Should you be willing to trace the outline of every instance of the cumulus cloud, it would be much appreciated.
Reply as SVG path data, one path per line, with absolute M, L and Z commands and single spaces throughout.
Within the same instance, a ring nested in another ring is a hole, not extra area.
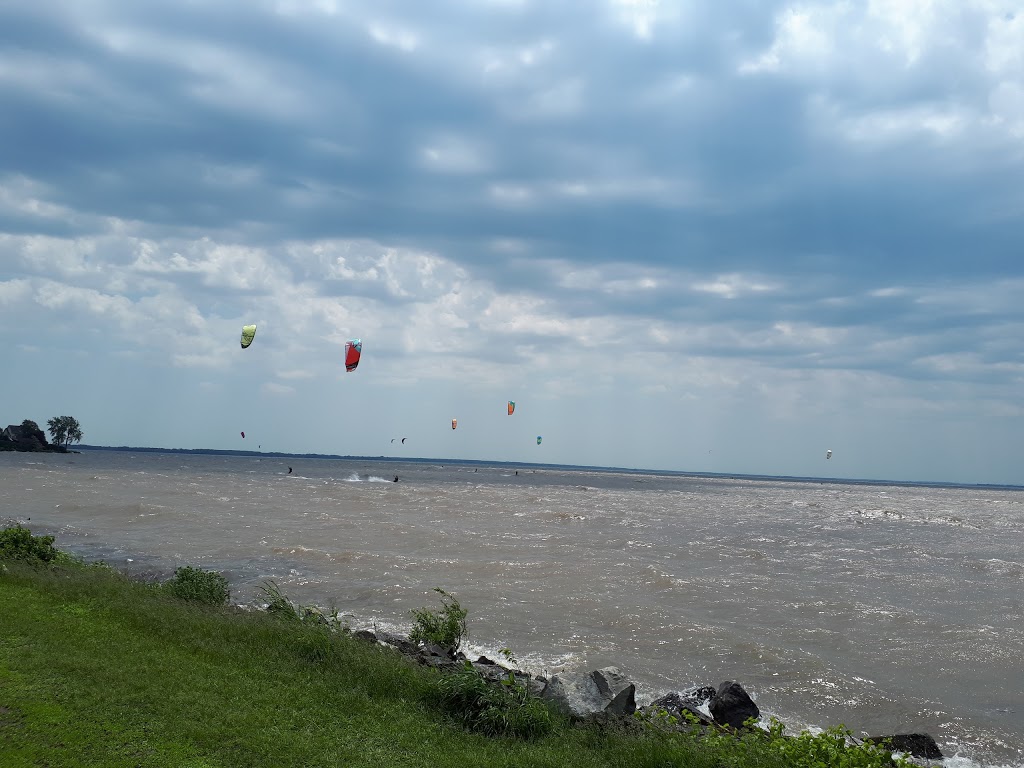
M 453 401 L 516 385 L 570 413 L 581 394 L 632 402 L 643 394 L 642 424 L 660 436 L 666 407 L 683 418 L 743 413 L 763 432 L 768 418 L 790 419 L 809 432 L 837 406 L 864 414 L 976 414 L 979 420 L 1019 418 L 1021 368 L 1020 174 L 1024 169 L 1024 21 L 1009 0 L 874 0 L 865 3 L 773 2 L 735 13 L 656 0 L 607 0 L 585 15 L 565 2 L 390 2 L 374 7 L 328 1 L 186 4 L 60 1 L 0 8 L 0 25 L 15 44 L 0 50 L 0 146 L 17 149 L 0 154 L 0 337 L 9 349 L 38 358 L 75 342 L 148 381 L 203 370 L 195 395 L 213 411 L 223 393 L 243 388 L 315 421 L 313 403 L 359 390 L 370 413 L 411 414 L 408 392 L 419 387 Z M 337 359 L 351 337 L 364 338 L 365 358 L 358 375 L 344 376 Z M 242 323 L 259 323 L 258 340 L 243 356 L 237 338 Z M 629 463 L 611 447 L 601 462 Z

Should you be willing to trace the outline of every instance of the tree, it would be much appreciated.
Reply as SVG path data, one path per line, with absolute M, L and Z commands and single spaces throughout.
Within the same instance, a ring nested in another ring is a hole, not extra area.
M 61 416 L 48 419 L 48 429 L 55 443 L 66 449 L 73 442 L 80 442 L 83 436 L 79 423 L 75 418 L 68 416 Z
M 21 425 L 23 435 L 27 438 L 35 438 L 39 443 L 41 447 L 45 447 L 47 443 L 45 433 L 39 427 L 37 423 L 29 419 L 24 419 Z

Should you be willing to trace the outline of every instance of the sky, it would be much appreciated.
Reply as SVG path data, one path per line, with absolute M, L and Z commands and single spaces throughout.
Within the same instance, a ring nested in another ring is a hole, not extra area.
M 0 422 L 77 417 L 87 444 L 518 461 L 704 472 L 1024 485 L 1024 14 L 1017 0 L 873 0 L 842 2 L 630 0 L 146 0 L 0 0 Z M 362 339 L 361 365 L 345 372 L 344 344 Z M 240 348 L 241 327 L 259 326 L 251 348 Z

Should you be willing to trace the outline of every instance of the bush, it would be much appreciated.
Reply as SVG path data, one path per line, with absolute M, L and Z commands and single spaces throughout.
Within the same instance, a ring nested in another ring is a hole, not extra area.
M 466 661 L 463 670 L 442 676 L 437 683 L 437 696 L 443 709 L 467 728 L 493 736 L 506 736 L 525 739 L 539 738 L 551 732 L 553 723 L 550 711 L 543 701 L 530 695 L 527 687 L 516 681 L 512 672 L 498 683 L 489 682 L 473 668 L 470 662 Z
M 45 562 L 51 562 L 58 556 L 58 552 L 53 546 L 54 536 L 33 536 L 28 529 L 18 526 L 0 531 L 0 559 L 14 559 Z
M 166 590 L 175 597 L 183 600 L 211 605 L 224 605 L 229 601 L 230 595 L 227 579 L 221 574 L 216 572 L 209 572 L 187 566 L 175 569 L 174 578 L 164 584 Z
M 888 768 L 893 766 L 908 768 L 913 764 L 902 758 L 894 758 L 889 750 L 870 743 L 860 744 L 853 743 L 851 732 L 842 726 L 836 726 L 814 735 L 805 730 L 795 737 L 784 737 L 782 723 L 773 717 L 768 732 L 768 751 L 784 759 L 786 764 L 799 768 L 816 768 L 820 766 L 840 766 L 844 768 Z
M 466 621 L 468 611 L 462 608 L 455 597 L 437 586 L 434 591 L 441 595 L 443 606 L 440 611 L 433 611 L 425 608 L 411 610 L 415 623 L 408 638 L 414 643 L 433 643 L 443 647 L 458 650 L 464 637 L 468 636 Z

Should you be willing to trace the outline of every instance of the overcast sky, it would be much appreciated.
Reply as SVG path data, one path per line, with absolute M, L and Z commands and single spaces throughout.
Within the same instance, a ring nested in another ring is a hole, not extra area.
M 877 0 L 854 2 L 623 0 L 146 0 L 0 0 L 0 422 L 76 416 L 89 444 L 510 460 L 692 471 L 1024 484 L 1024 15 L 1017 0 Z M 346 374 L 342 347 L 353 336 L 364 342 L 361 366 Z M 240 349 L 241 327 L 259 325 L 253 345 Z

